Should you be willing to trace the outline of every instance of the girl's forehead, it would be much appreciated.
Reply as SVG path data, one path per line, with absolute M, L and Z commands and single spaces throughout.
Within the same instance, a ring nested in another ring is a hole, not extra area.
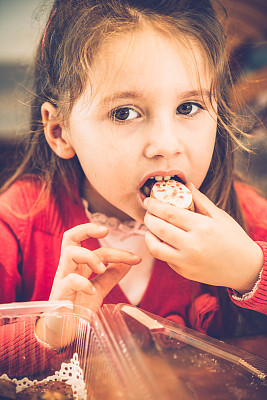
M 133 32 L 111 39 L 105 43 L 99 51 L 92 66 L 92 90 L 95 86 L 96 91 L 102 88 L 105 92 L 108 88 L 115 90 L 120 87 L 133 85 L 135 87 L 149 86 L 149 82 L 161 79 L 163 84 L 165 79 L 176 74 L 180 79 L 181 83 L 194 85 L 199 85 L 200 80 L 206 87 L 210 82 L 210 73 L 207 58 L 199 45 L 190 38 L 180 37 L 175 37 L 150 29 L 147 29 L 139 31 Z
M 109 39 L 98 52 L 88 74 L 88 84 L 83 95 L 78 99 L 77 106 L 85 109 L 105 106 L 117 99 L 122 100 L 140 98 L 152 102 L 154 98 L 165 96 L 169 98 L 187 96 L 191 92 L 199 93 L 201 90 L 208 98 L 211 88 L 211 75 L 205 54 L 197 43 L 190 38 L 180 37 L 175 37 L 150 29 L 146 29 L 125 34 Z

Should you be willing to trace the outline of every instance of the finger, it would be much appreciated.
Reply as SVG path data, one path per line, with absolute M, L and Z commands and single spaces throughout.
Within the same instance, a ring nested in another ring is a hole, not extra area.
M 197 213 L 207 216 L 212 217 L 216 216 L 218 213 L 218 209 L 212 201 L 208 199 L 205 195 L 195 188 L 195 187 L 192 183 L 188 183 L 188 187 L 192 193 L 195 206 Z
M 84 272 L 88 278 L 92 271 L 98 273 L 102 273 L 107 269 L 103 263 L 95 253 L 85 248 L 72 245 L 67 245 L 62 253 L 58 269 L 58 275 L 62 278 L 73 272 L 75 272 L 80 264 L 86 265 L 88 266 L 87 271 Z
M 81 291 L 89 295 L 95 295 L 96 291 L 90 280 L 80 275 L 73 273 L 71 273 L 62 280 L 57 282 L 57 284 L 53 286 L 50 297 L 50 300 L 73 300 L 72 298 L 77 292 Z
M 145 242 L 147 247 L 149 251 L 152 256 L 163 261 L 166 261 L 167 263 L 178 264 L 181 257 L 181 253 L 180 253 L 179 249 L 176 249 L 169 245 L 163 242 L 156 236 L 151 232 L 147 230 L 145 237 Z
M 114 263 L 110 264 L 102 275 L 99 275 L 92 279 L 91 281 L 97 290 L 101 292 L 101 296 L 104 298 L 117 283 L 128 273 L 132 266 L 138 264 L 142 259 L 138 256 L 130 259 L 128 257 L 128 261 L 123 263 L 122 262 Z
M 164 203 L 158 200 L 150 197 L 146 204 L 147 211 L 152 214 L 156 216 L 185 231 L 190 231 L 195 224 L 198 214 L 188 210 L 179 208 L 169 204 Z
M 132 266 L 127 264 L 119 263 L 115 263 L 110 265 L 107 269 L 104 274 L 96 276 L 96 277 L 91 280 L 92 283 L 97 291 L 101 293 L 102 298 L 104 298 L 123 277 L 128 273 Z
M 101 247 L 101 248 L 94 250 L 94 254 L 104 263 L 124 263 L 134 265 L 132 264 L 137 264 L 141 261 L 141 257 L 131 252 L 125 250 L 110 248 Z
M 147 212 L 144 219 L 144 222 L 150 232 L 152 232 L 158 238 L 172 246 L 178 248 L 183 245 L 188 239 L 188 232 L 185 231 L 174 225 Z
M 63 248 L 68 245 L 80 245 L 81 242 L 91 237 L 98 238 L 104 238 L 108 233 L 108 228 L 103 226 L 100 226 L 96 224 L 92 223 L 88 223 L 84 224 L 78 225 L 70 229 L 63 234 L 62 247 Z

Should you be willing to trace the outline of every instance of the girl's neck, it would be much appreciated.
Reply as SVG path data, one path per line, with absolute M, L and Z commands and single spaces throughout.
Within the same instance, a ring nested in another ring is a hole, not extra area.
M 118 219 L 123 222 L 123 221 L 132 219 L 126 214 L 122 212 L 122 211 L 115 207 L 106 200 L 96 191 L 94 189 L 86 179 L 82 187 L 81 196 L 83 198 L 87 201 L 89 205 L 89 209 L 91 213 L 95 213 L 97 212 L 102 213 L 109 217 L 114 217 Z

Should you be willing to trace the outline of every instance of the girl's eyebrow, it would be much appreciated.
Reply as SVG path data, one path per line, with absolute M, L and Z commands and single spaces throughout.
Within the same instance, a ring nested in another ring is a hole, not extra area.
M 209 99 L 210 99 L 211 95 L 211 94 L 210 90 L 206 89 L 198 89 L 200 90 L 196 90 L 186 91 L 181 94 L 181 98 L 199 97 L 205 97 Z
M 124 91 L 126 92 L 121 92 L 115 93 L 111 95 L 105 97 L 100 101 L 100 105 L 103 106 L 112 102 L 117 101 L 115 100 L 127 99 L 131 98 L 132 99 L 139 99 L 143 97 L 143 94 L 131 91 Z

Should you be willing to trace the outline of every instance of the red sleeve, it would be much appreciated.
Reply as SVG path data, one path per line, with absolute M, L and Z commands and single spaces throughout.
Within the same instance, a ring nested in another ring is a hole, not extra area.
M 267 242 L 267 199 L 261 196 L 251 187 L 245 184 L 239 183 L 235 185 L 235 187 L 238 198 L 243 214 L 246 223 L 249 236 L 255 241 Z
M 21 276 L 19 271 L 19 267 L 21 264 L 22 259 L 20 247 L 18 240 L 15 234 L 10 227 L 0 218 L 0 280 L 1 284 L 0 297 L 0 303 L 15 302 L 17 297 L 21 290 Z
M 25 300 L 23 295 L 27 289 L 25 286 L 25 276 L 23 283 L 23 278 L 25 259 L 25 247 L 33 254 L 32 242 L 30 239 L 33 228 L 33 215 L 30 213 L 32 206 L 36 200 L 38 193 L 34 185 L 23 181 L 14 183 L 6 192 L 1 194 L 0 199 L 0 280 L 1 284 L 0 297 L 0 303 L 6 303 Z M 30 265 L 34 265 L 34 259 L 30 259 Z
M 27 219 L 22 217 L 25 212 L 25 203 L 24 198 L 18 185 L 15 185 L 1 195 L 0 200 L 0 280 L 1 284 L 0 297 L 0 303 L 13 302 L 20 298 L 20 293 L 22 289 L 22 270 L 22 265 L 24 241 L 23 240 L 27 234 L 26 223 L 27 225 Z
M 38 373 L 49 370 L 57 370 L 62 360 L 62 353 L 59 353 L 47 347 L 38 341 L 35 335 L 35 323 L 30 316 L 28 321 L 26 316 L 23 322 L 19 319 L 14 318 L 13 324 L 8 318 L 8 323 L 0 326 L 0 340 L 1 344 L 0 349 L 0 376 L 3 374 L 7 374 L 11 378 L 16 377 L 16 378 L 35 375 Z M 2 323 L 4 318 L 2 316 Z

